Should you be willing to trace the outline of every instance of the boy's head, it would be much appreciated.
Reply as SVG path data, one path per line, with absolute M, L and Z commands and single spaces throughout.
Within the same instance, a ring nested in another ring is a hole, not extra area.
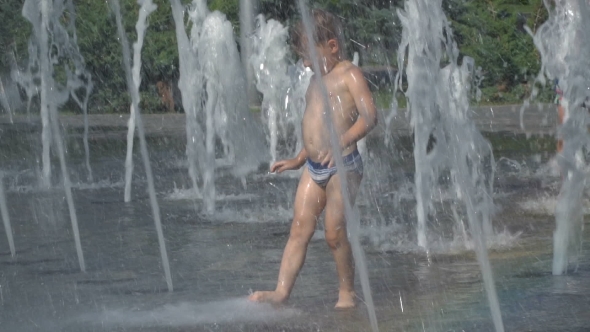
M 312 29 L 316 46 L 323 47 L 326 51 L 324 55 L 331 55 L 337 60 L 343 59 L 344 55 L 343 51 L 344 47 L 342 26 L 338 18 L 334 15 L 326 11 L 319 9 L 312 9 L 310 17 L 311 21 L 314 26 Z M 298 21 L 291 30 L 290 37 L 295 52 L 305 60 L 309 58 L 308 40 L 304 25 L 302 21 Z

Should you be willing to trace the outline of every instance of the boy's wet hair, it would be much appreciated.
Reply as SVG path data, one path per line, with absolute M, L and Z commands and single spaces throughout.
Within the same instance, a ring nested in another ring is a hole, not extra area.
M 315 43 L 321 44 L 333 39 L 337 40 L 339 52 L 339 57 L 343 56 L 344 45 L 342 25 L 338 17 L 322 9 L 312 9 L 310 17 L 311 21 L 314 26 L 312 30 L 314 35 Z M 305 50 L 304 44 L 307 38 L 305 27 L 301 19 L 292 28 L 290 32 L 291 45 L 296 53 L 303 54 Z

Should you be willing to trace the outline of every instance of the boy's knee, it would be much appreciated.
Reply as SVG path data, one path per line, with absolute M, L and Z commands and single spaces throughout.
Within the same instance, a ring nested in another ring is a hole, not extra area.
M 326 242 L 331 249 L 333 250 L 337 249 L 347 242 L 347 239 L 345 231 L 341 230 L 337 230 L 333 231 L 326 230 L 325 233 L 325 238 Z
M 291 240 L 296 240 L 294 241 L 305 243 L 309 242 L 315 230 L 314 228 L 304 227 L 292 227 L 290 231 L 290 235 L 289 236 Z

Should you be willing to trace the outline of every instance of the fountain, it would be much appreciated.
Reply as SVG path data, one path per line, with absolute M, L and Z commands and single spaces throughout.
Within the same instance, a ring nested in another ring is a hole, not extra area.
M 0 173 L 0 212 L 3 222 L 9 246 L 10 252 L 12 257 L 14 257 L 16 252 L 14 242 L 12 229 L 9 217 L 8 208 L 6 202 L 6 198 L 3 181 L 4 175 L 3 173 Z
M 89 181 L 92 181 L 92 172 L 90 168 L 88 144 L 87 140 L 88 130 L 88 125 L 86 116 L 88 100 L 93 86 L 90 73 L 85 69 L 84 59 L 78 48 L 75 25 L 76 17 L 72 1 L 62 1 L 56 3 L 45 1 L 40 2 L 42 10 L 36 9 L 38 1 L 28 1 L 23 8 L 23 15 L 34 24 L 35 36 L 29 43 L 29 57 L 27 72 L 22 73 L 15 63 L 13 65 L 12 78 L 25 89 L 28 97 L 27 112 L 34 96 L 41 93 L 41 115 L 43 126 L 42 140 L 43 144 L 41 185 L 46 188 L 50 187 L 51 166 L 50 161 L 50 145 L 52 135 L 50 122 L 51 104 L 57 107 L 65 103 L 70 95 L 83 111 L 85 118 L 84 142 L 88 175 Z M 54 72 L 54 67 L 64 70 L 66 75 L 65 82 L 55 82 L 52 76 Z M 67 9 L 68 15 L 66 27 L 58 21 Z M 48 46 L 51 41 L 51 46 L 57 48 L 57 54 L 49 54 Z M 60 85 L 59 91 L 49 91 L 54 84 Z M 78 96 L 82 90 L 83 97 Z M 68 59 L 69 63 L 65 63 L 64 59 Z M 40 15 L 41 22 L 37 21 Z
M 263 99 L 261 107 L 261 114 L 266 120 L 269 132 L 268 137 L 271 158 L 270 163 L 277 161 L 277 148 L 279 129 L 279 125 L 285 129 L 285 119 L 292 118 L 284 110 L 286 95 L 289 88 L 289 78 L 287 75 L 287 63 L 286 58 L 288 49 L 286 44 L 287 34 L 287 28 L 283 27 L 280 23 L 272 19 L 267 22 L 262 14 L 257 17 L 258 26 L 255 37 L 252 44 L 253 53 L 250 59 L 251 66 L 253 67 L 257 81 L 256 87 L 263 95 Z
M 59 156 L 60 165 L 78 258 L 80 269 L 85 272 L 85 264 L 81 246 L 77 217 L 65 155 L 65 149 L 62 135 L 59 126 L 58 107 L 64 104 L 71 94 L 78 104 L 83 106 L 85 115 L 88 97 L 92 88 L 90 76 L 84 69 L 84 61 L 80 54 L 76 44 L 75 21 L 75 15 L 72 2 L 59 0 L 54 2 L 49 0 L 26 0 L 21 14 L 33 24 L 34 34 L 29 43 L 29 68 L 28 75 L 24 75 L 17 70 L 13 76 L 19 79 L 17 82 L 25 87 L 30 102 L 33 96 L 29 93 L 40 91 L 43 151 L 42 156 L 42 175 L 40 181 L 43 188 L 48 189 L 51 185 L 50 145 L 52 140 Z M 66 82 L 57 81 L 54 77 L 57 66 L 66 72 Z M 82 103 L 77 95 L 80 89 L 85 89 L 85 98 Z M 67 6 L 69 10 L 69 15 L 67 20 L 62 17 Z M 90 172 L 88 149 L 86 150 L 88 172 Z M 62 19 L 70 23 L 67 28 L 61 24 Z M 64 58 L 72 59 L 73 67 L 67 62 Z M 87 142 L 85 137 L 85 146 L 87 149 Z M 86 132 L 88 123 L 86 119 Z M 32 68 L 37 69 L 33 73 Z
M 11 77 L 12 73 L 9 75 L 5 76 L 0 79 L 0 105 L 9 116 L 9 121 L 14 124 L 14 114 L 20 110 L 23 105 L 18 88 L 19 88 L 18 83 Z M 9 64 L 11 68 L 11 71 L 14 70 L 14 74 L 18 74 L 18 68 L 16 65 L 13 52 L 7 52 L 6 56 L 8 59 Z
M 71 70 L 67 70 L 67 85 L 71 97 L 83 112 L 84 124 L 83 141 L 85 156 L 85 163 L 87 174 L 87 182 L 93 183 L 93 176 L 90 164 L 90 152 L 88 140 L 89 123 L 88 122 L 88 102 L 93 89 L 92 75 L 86 69 L 85 59 L 81 54 L 78 47 L 76 28 L 76 12 L 72 1 L 67 1 L 65 5 L 70 17 L 68 24 L 67 29 L 71 34 L 69 46 L 66 53 L 74 68 Z M 80 97 L 79 93 L 82 93 L 82 97 Z
M 27 113 L 27 117 L 30 121 L 30 111 L 32 100 L 38 93 L 38 84 L 33 83 L 34 78 L 38 78 L 38 75 L 33 74 L 34 67 L 37 66 L 38 59 L 34 57 L 28 63 L 27 69 L 25 73 L 22 73 L 17 63 L 16 57 L 14 53 L 15 52 L 11 52 L 12 63 L 11 64 L 12 68 L 11 73 L 11 79 L 19 85 L 24 89 L 27 97 L 27 104 L 26 109 Z M 35 44 L 29 41 L 29 54 L 36 54 L 37 50 Z
M 243 1 L 239 1 L 240 37 L 240 52 L 242 64 L 245 70 L 246 85 L 249 105 L 254 105 L 258 103 L 258 98 L 254 84 L 254 72 L 252 67 L 250 67 L 248 63 L 250 60 L 253 50 L 252 42 L 250 37 L 254 33 L 255 27 L 255 19 L 257 12 L 258 0 L 245 0 Z
M 215 181 L 215 169 L 226 168 L 245 185 L 245 176 L 257 168 L 266 155 L 261 131 L 257 128 L 248 109 L 248 105 L 242 102 L 246 99 L 245 88 L 246 84 L 234 39 L 231 25 L 221 12 L 209 12 L 205 2 L 201 0 L 194 0 L 188 12 L 191 26 L 189 40 L 184 27 L 184 15 L 179 1 L 171 0 L 180 56 L 180 72 L 179 87 L 182 93 L 183 106 L 187 114 L 187 152 L 189 171 L 196 198 L 203 198 L 204 212 L 214 215 L 216 198 Z M 221 141 L 221 158 L 216 158 L 217 140 Z M 199 174 L 202 178 L 202 190 L 198 185 Z
M 268 126 L 268 140 L 270 148 L 271 164 L 277 161 L 277 144 L 279 139 L 288 141 L 290 135 L 294 134 L 299 138 L 294 146 L 299 149 L 301 144 L 300 131 L 301 113 L 304 105 L 300 103 L 292 107 L 288 97 L 290 92 L 303 90 L 307 87 L 298 74 L 292 81 L 288 75 L 287 57 L 288 53 L 287 38 L 287 29 L 278 22 L 272 19 L 267 22 L 262 15 L 258 15 L 258 25 L 252 45 L 252 54 L 250 58 L 250 64 L 253 68 L 257 82 L 256 87 L 263 96 L 261 108 L 261 116 Z M 293 155 L 296 151 L 289 149 L 287 155 Z
M 2 106 L 5 110 L 9 116 L 10 121 L 12 124 L 13 120 L 13 115 L 12 108 L 8 100 L 8 98 L 2 81 L 0 78 L 0 102 Z
M 134 45 L 133 68 L 130 64 L 130 55 L 127 38 L 123 28 L 119 4 L 119 0 L 110 0 L 115 12 L 118 30 L 122 46 L 124 67 L 127 80 L 128 88 L 132 100 L 131 113 L 129 121 L 128 146 L 126 164 L 126 180 L 130 178 L 130 167 L 128 167 L 131 163 L 130 148 L 132 152 L 133 133 L 136 124 L 137 125 L 140 142 L 141 153 L 147 177 L 149 198 L 153 216 L 156 228 L 162 263 L 169 292 L 173 292 L 173 287 L 167 251 L 162 228 L 160 209 L 156 196 L 153 175 L 149 158 L 143 123 L 142 122 L 139 106 L 140 97 L 139 92 L 141 60 L 141 51 L 146 28 L 147 28 L 146 21 L 151 12 L 155 11 L 157 7 L 151 0 L 137 0 L 140 6 L 140 14 L 136 26 L 138 40 Z M 130 192 L 130 187 L 126 186 L 125 193 Z
M 197 122 L 197 106 L 200 101 L 197 97 L 201 97 L 203 95 L 201 78 L 196 71 L 198 63 L 185 30 L 184 17 L 184 10 L 179 1 L 172 0 L 171 3 L 173 16 L 175 23 L 180 65 L 181 70 L 178 84 L 182 94 L 183 105 L 186 115 L 186 126 L 187 144 L 186 151 L 188 162 L 188 168 L 193 188 L 197 197 L 201 196 L 198 184 L 197 161 L 202 159 L 196 157 L 205 154 L 201 144 L 197 143 L 202 141 L 203 135 Z M 194 25 L 192 29 L 197 31 L 200 27 L 207 11 L 206 5 L 202 2 L 197 2 L 202 8 L 195 7 L 191 16 Z
M 141 67 L 141 52 L 145 35 L 146 24 L 147 16 L 157 8 L 150 2 L 141 2 L 140 16 L 136 28 L 138 31 L 138 39 L 133 48 L 133 68 L 129 63 L 130 59 L 128 53 L 129 46 L 120 15 L 120 10 L 118 0 L 112 1 L 117 19 L 117 29 L 120 36 L 123 49 L 125 68 L 127 76 L 127 85 L 133 100 L 130 109 L 130 115 L 128 123 L 127 144 L 127 152 L 125 162 L 125 179 L 124 202 L 130 202 L 131 198 L 131 190 L 133 167 L 133 140 L 135 133 L 137 108 L 139 104 L 139 87 L 141 83 L 140 71 Z
M 553 124 L 525 118 L 530 139 L 514 127 L 519 114 L 510 108 L 469 106 L 475 71 L 473 59 L 459 56 L 439 1 L 407 0 L 399 13 L 404 31 L 398 59 L 404 72 L 398 76 L 398 86 L 406 73 L 411 125 L 404 122 L 403 111 L 392 111 L 387 127 L 396 134 L 389 137 L 384 124 L 367 137 L 366 148 L 371 170 L 362 204 L 345 206 L 363 300 L 357 309 L 341 313 L 332 310 L 333 264 L 324 243 L 315 235 L 289 305 L 279 309 L 246 301 L 248 291 L 274 282 L 290 216 L 295 178 L 269 176 L 266 164 L 274 150 L 277 158 L 297 150 L 301 140 L 298 127 L 311 72 L 285 59 L 280 27 L 268 20 L 250 37 L 253 44 L 272 46 L 252 49 L 262 83 L 274 82 L 274 73 L 286 88 L 279 98 L 266 85 L 263 96 L 277 105 L 276 149 L 265 138 L 265 127 L 247 107 L 246 78 L 230 23 L 221 13 L 208 11 L 205 0 L 171 1 L 170 29 L 176 29 L 180 66 L 180 86 L 185 114 L 142 114 L 139 107 L 140 50 L 148 16 L 155 6 L 149 0 L 140 1 L 135 54 L 122 32 L 118 35 L 136 124 L 128 125 L 126 114 L 104 114 L 84 120 L 84 114 L 56 116 L 67 98 L 92 112 L 95 106 L 86 99 L 92 90 L 90 75 L 69 62 L 78 78 L 53 75 L 63 63 L 39 56 L 45 38 L 64 51 L 61 29 L 68 30 L 68 43 L 75 40 L 68 14 L 73 12 L 73 0 L 27 0 L 23 9 L 33 27 L 29 64 L 10 73 L 27 94 L 29 119 L 18 114 L 21 110 L 13 107 L 13 116 L 0 114 L 0 167 L 4 176 L 0 188 L 0 208 L 7 237 L 0 237 L 0 255 L 0 321 L 5 331 L 219 330 L 468 331 L 535 330 L 586 330 L 590 324 L 588 294 L 590 287 L 588 249 L 580 247 L 582 206 L 586 172 L 584 159 L 586 114 L 580 106 L 587 93 L 587 60 L 567 45 L 586 50 L 587 25 L 579 19 L 589 14 L 584 1 L 559 2 L 551 8 L 548 23 L 534 35 L 544 62 L 543 76 L 561 79 L 570 116 L 560 131 L 567 145 L 561 158 L 564 182 L 556 217 L 555 254 L 550 250 L 554 216 L 535 208 L 526 211 L 519 204 L 530 201 L 543 205 L 538 195 L 552 195 L 545 183 L 559 180 L 539 171 L 553 151 L 521 148 L 526 144 L 543 142 L 534 132 L 551 132 Z M 144 169 L 135 168 L 134 185 L 146 184 L 149 192 L 123 203 L 126 153 L 125 135 L 136 128 Z M 65 193 L 54 177 L 45 182 L 44 147 L 50 145 L 48 161 L 59 160 Z M 189 187 L 190 197 L 203 201 L 202 213 L 195 213 L 194 200 L 160 200 L 178 187 Z M 495 162 L 486 137 L 503 138 L 499 130 L 518 132 L 508 138 L 518 149 L 494 145 Z M 523 236 L 500 242 L 490 226 L 495 203 L 494 228 L 504 227 Z M 113 0 L 114 10 L 108 21 L 112 28 L 122 30 L 124 19 Z M 423 220 L 419 233 L 415 228 L 418 200 Z M 569 5 L 579 5 L 579 16 L 566 14 Z M 69 178 L 93 182 L 72 187 Z M 372 244 L 371 234 L 378 234 L 382 245 Z M 554 258 L 554 274 L 568 274 L 556 278 L 549 273 Z M 409 131 L 413 125 L 416 136 L 416 146 Z M 76 24 L 90 24 L 78 16 Z M 277 72 L 263 70 L 277 64 Z M 50 22 L 51 30 L 39 28 Z M 388 147 L 382 143 L 393 136 Z M 69 243 L 74 235 L 76 248 Z
M 590 13 L 590 6 L 586 0 L 573 1 L 556 1 L 554 5 L 545 2 L 550 17 L 535 33 L 528 29 L 542 58 L 542 68 L 537 78 L 538 82 L 544 85 L 547 79 L 551 82 L 558 78 L 560 88 L 563 92 L 563 98 L 560 102 L 565 110 L 564 122 L 559 131 L 559 137 L 564 138 L 564 148 L 558 159 L 563 178 L 563 182 L 555 210 L 556 228 L 554 234 L 553 275 L 567 274 L 570 264 L 577 265 L 582 248 L 583 221 L 582 200 L 587 181 L 586 156 L 584 155 L 590 146 L 590 139 L 587 128 L 590 120 L 586 103 L 590 95 L 590 63 L 587 56 L 589 49 L 587 41 L 590 37 L 590 26 L 585 19 Z M 537 88 L 532 97 L 539 93 Z
M 458 64 L 458 51 L 448 22 L 442 10 L 442 2 L 429 0 L 406 0 L 404 10 L 397 11 L 404 28 L 398 54 L 398 66 L 403 70 L 408 53 L 406 72 L 408 83 L 406 94 L 409 100 L 409 109 L 414 136 L 415 180 L 418 225 L 417 230 L 418 244 L 428 251 L 428 241 L 426 227 L 433 203 L 441 175 L 449 171 L 450 186 L 443 190 L 452 190 L 455 194 L 453 208 L 458 230 L 463 229 L 462 220 L 458 218 L 457 206 L 465 211 L 476 254 L 480 265 L 496 331 L 504 331 L 502 319 L 486 247 L 486 237 L 492 233 L 490 216 L 492 212 L 493 174 L 487 174 L 486 164 L 494 164 L 491 145 L 482 136 L 469 118 L 470 81 L 475 70 L 473 60 L 464 56 L 462 66 Z M 400 81 L 402 70 L 397 74 Z

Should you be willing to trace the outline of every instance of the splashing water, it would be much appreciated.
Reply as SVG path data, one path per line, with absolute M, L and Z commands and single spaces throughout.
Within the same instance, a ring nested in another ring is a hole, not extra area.
M 266 119 L 268 125 L 271 161 L 273 164 L 277 159 L 277 146 L 279 130 L 278 131 L 279 121 L 284 129 L 284 122 L 285 116 L 283 116 L 286 96 L 289 84 L 289 78 L 287 75 L 287 63 L 286 59 L 288 47 L 286 47 L 287 33 L 287 28 L 282 26 L 278 21 L 272 20 L 266 21 L 263 15 L 259 15 L 257 18 L 258 25 L 252 45 L 253 51 L 250 60 L 250 62 L 254 70 L 257 83 L 256 87 L 263 95 L 263 99 L 261 107 L 261 113 Z
M 206 82 L 207 99 L 206 110 L 214 115 L 213 129 L 221 141 L 225 158 L 231 166 L 231 173 L 236 177 L 245 181 L 244 177 L 249 173 L 256 170 L 262 161 L 267 160 L 268 154 L 265 147 L 263 134 L 253 117 L 246 103 L 245 84 L 245 77 L 234 38 L 232 25 L 222 13 L 216 11 L 206 17 L 198 42 L 193 39 L 193 46 L 198 52 Z M 217 95 L 217 100 L 211 97 Z
M 250 58 L 253 51 L 253 45 L 250 37 L 254 33 L 255 27 L 255 17 L 258 10 L 258 0 L 239 0 L 240 40 L 240 52 L 242 64 L 245 68 L 246 82 L 248 101 L 248 105 L 259 102 L 254 82 L 254 70 L 249 64 Z
M 50 144 L 53 136 L 59 134 L 51 132 L 50 115 L 51 109 L 61 106 L 71 97 L 82 110 L 84 115 L 84 143 L 88 180 L 92 182 L 92 172 L 89 160 L 87 108 L 88 101 L 93 88 L 91 74 L 85 69 L 85 61 L 78 48 L 75 25 L 76 15 L 72 0 L 60 0 L 34 1 L 28 0 L 23 7 L 23 16 L 32 23 L 34 32 L 29 41 L 29 59 L 26 73 L 21 72 L 13 58 L 11 75 L 14 81 L 24 88 L 28 98 L 27 113 L 29 113 L 30 104 L 33 97 L 40 94 L 41 100 L 42 142 L 42 170 L 41 185 L 48 189 L 51 184 Z M 56 65 L 66 73 L 66 79 L 57 81 L 53 77 Z
M 203 139 L 203 134 L 197 122 L 197 106 L 203 93 L 202 88 L 202 77 L 197 75 L 201 73 L 197 69 L 198 62 L 196 56 L 192 50 L 189 39 L 185 31 L 183 7 L 179 0 L 171 0 L 172 11 L 175 24 L 179 55 L 180 75 L 178 85 L 182 93 L 182 101 L 186 116 L 186 130 L 187 140 L 186 153 L 188 161 L 188 165 L 189 175 L 192 181 L 193 189 L 197 197 L 202 197 L 198 185 L 198 178 L 197 161 L 202 161 L 197 156 L 204 155 L 203 147 L 200 143 Z M 207 12 L 206 3 L 194 1 L 191 13 L 192 25 L 192 30 L 198 30 L 202 23 Z
M 17 63 L 16 58 L 15 51 L 10 52 L 11 68 L 11 74 L 10 72 L 11 79 L 24 89 L 27 97 L 27 107 L 26 105 L 27 118 L 30 122 L 30 107 L 32 102 L 32 98 L 38 94 L 38 86 L 34 80 L 35 76 L 39 80 L 38 72 L 33 70 L 38 64 L 38 60 L 37 49 L 34 42 L 29 40 L 28 48 L 29 58 L 26 71 L 22 72 Z
M 5 110 L 9 116 L 9 119 L 12 124 L 13 122 L 13 118 L 12 109 L 8 100 L 8 98 L 2 81 L 0 78 L 0 101 L 1 105 Z
M 119 308 L 114 310 L 106 310 L 100 313 L 83 315 L 79 320 L 86 322 L 100 321 L 103 326 L 125 328 L 133 328 L 149 326 L 160 326 L 164 328 L 177 327 L 192 328 L 196 325 L 211 324 L 221 324 L 231 322 L 237 323 L 258 322 L 266 323 L 283 320 L 301 315 L 301 311 L 291 308 L 274 308 L 269 304 L 254 303 L 242 298 L 236 298 L 204 303 L 184 302 L 164 305 L 148 310 Z
M 139 104 L 139 87 L 141 84 L 140 69 L 141 71 L 141 50 L 143 45 L 145 34 L 147 16 L 149 16 L 157 7 L 149 1 L 138 1 L 141 6 L 138 21 L 136 27 L 138 34 L 137 42 L 133 46 L 133 67 L 130 68 L 131 73 L 127 80 L 127 83 L 131 93 L 133 101 L 130 107 L 130 116 L 128 122 L 127 145 L 127 150 L 125 164 L 125 179 L 124 202 L 130 202 L 131 198 L 131 187 L 133 167 L 133 141 L 136 124 L 136 118 L 137 108 Z M 118 1 L 114 1 L 112 5 L 116 6 L 117 24 L 118 32 L 121 37 L 121 42 L 124 48 L 125 68 L 129 63 L 129 56 L 125 50 L 129 49 L 127 40 L 122 23 Z
M 173 292 L 173 287 L 167 251 L 161 223 L 161 217 L 159 205 L 156 196 L 153 175 L 149 159 L 145 134 L 140 112 L 139 105 L 140 99 L 139 92 L 141 60 L 141 50 L 147 26 L 146 22 L 148 16 L 158 7 L 150 0 L 138 0 L 138 4 L 140 5 L 139 16 L 136 26 L 138 40 L 134 45 L 133 69 L 130 63 L 130 54 L 127 37 L 123 28 L 119 2 L 118 0 L 111 0 L 111 4 L 115 13 L 118 31 L 122 46 L 124 67 L 128 88 L 132 101 L 131 112 L 132 112 L 129 123 L 129 131 L 132 131 L 136 123 L 139 136 L 141 153 L 147 177 L 149 198 L 157 233 L 162 263 L 169 292 Z
M 14 123 L 13 120 L 13 116 L 16 111 L 22 108 L 23 102 L 21 98 L 19 89 L 19 85 L 12 76 L 13 76 L 13 71 L 15 76 L 18 76 L 19 69 L 16 63 L 14 52 L 10 51 L 6 53 L 6 57 L 11 68 L 10 74 L 6 77 L 0 77 L 0 105 L 7 112 L 9 117 L 10 123 Z
M 48 58 L 49 50 L 48 51 L 49 43 L 48 31 L 49 25 L 49 15 L 48 0 L 42 0 L 40 5 L 41 9 L 41 26 L 35 30 L 39 30 L 40 39 L 41 85 L 41 110 L 40 110 L 42 121 L 42 142 L 43 146 L 42 157 L 43 166 L 42 177 L 42 183 L 45 188 L 50 187 L 50 175 L 51 171 L 50 158 L 50 150 L 51 135 L 48 105 L 51 102 L 48 98 L 49 90 L 53 84 L 52 69 L 52 65 Z M 25 3 L 23 10 L 24 15 L 28 7 Z M 33 16 L 30 19 L 32 23 L 37 18 Z
M 2 218 L 11 254 L 13 258 L 15 255 L 15 247 L 13 237 L 12 229 L 9 217 L 7 204 L 6 203 L 6 199 L 3 182 L 4 174 L 0 171 L 0 214 Z
M 368 154 L 366 141 L 366 137 L 363 137 L 362 139 L 357 142 L 357 145 L 359 152 L 363 158 L 364 161 L 368 161 Z M 354 52 L 352 61 L 351 61 L 355 66 L 359 66 L 359 62 L 360 60 L 358 52 Z
M 182 93 L 183 106 L 187 115 L 187 154 L 190 174 L 195 193 L 203 198 L 204 212 L 212 215 L 215 211 L 216 190 L 214 181 L 216 168 L 224 165 L 230 168 L 233 175 L 241 179 L 245 184 L 245 176 L 256 169 L 266 157 L 267 153 L 264 149 L 264 139 L 260 130 L 256 126 L 249 111 L 245 91 L 246 84 L 233 34 L 232 25 L 221 12 L 209 12 L 204 0 L 194 0 L 188 11 L 191 26 L 190 39 L 185 32 L 183 8 L 178 0 L 171 0 L 180 55 L 180 72 L 179 87 Z M 216 139 L 221 141 L 223 158 L 216 159 Z M 199 170 L 202 177 L 202 190 L 198 190 Z
M 583 212 L 582 199 L 588 175 L 584 153 L 590 148 L 590 138 L 587 127 L 590 122 L 586 103 L 590 95 L 590 60 L 588 56 L 590 48 L 587 42 L 590 38 L 590 25 L 587 20 L 590 14 L 590 2 L 583 0 L 560 0 L 552 4 L 544 1 L 550 16 L 546 22 L 534 33 L 528 28 L 541 55 L 542 67 L 536 80 L 544 85 L 547 79 L 558 80 L 559 87 L 563 92 L 563 97 L 560 103 L 565 111 L 564 122 L 557 134 L 564 140 L 564 146 L 558 160 L 563 178 L 563 182 L 555 209 L 556 223 L 554 238 L 553 275 L 566 274 L 570 263 L 576 263 L 582 247 Z M 533 92 L 533 97 L 539 93 L 537 88 Z
M 302 61 L 300 61 L 295 64 L 290 65 L 287 69 L 287 72 L 290 79 L 290 83 L 285 100 L 285 104 L 286 112 L 282 122 L 280 122 L 283 133 L 286 137 L 290 126 L 294 129 L 289 130 L 296 138 L 295 144 L 290 145 L 287 141 L 287 153 L 292 156 L 302 149 L 302 137 L 301 124 L 306 102 L 306 94 L 313 72 L 308 68 L 304 67 Z
M 79 50 L 77 43 L 77 36 L 75 26 L 76 20 L 75 9 L 72 1 L 67 1 L 66 4 L 69 15 L 68 25 L 67 29 L 71 32 L 72 36 L 69 45 L 69 59 L 74 63 L 74 70 L 67 70 L 67 86 L 71 97 L 82 110 L 84 119 L 84 125 L 83 142 L 85 153 L 85 161 L 87 172 L 87 179 L 92 184 L 93 180 L 92 170 L 90 164 L 90 153 L 88 141 L 89 124 L 88 121 L 88 102 L 94 86 L 90 72 L 86 69 L 85 61 Z M 82 97 L 79 96 L 82 91 Z
M 88 101 L 81 102 L 77 95 L 79 89 L 85 89 L 87 99 L 91 89 L 90 75 L 84 70 L 84 61 L 78 50 L 74 25 L 75 17 L 72 0 L 54 0 L 26 0 L 21 14 L 33 24 L 33 33 L 29 42 L 29 73 L 23 74 L 18 71 L 13 75 L 18 83 L 24 87 L 30 100 L 40 89 L 40 95 L 42 127 L 42 167 L 41 186 L 47 189 L 51 186 L 50 146 L 51 140 L 57 149 L 64 185 L 65 193 L 73 231 L 80 269 L 85 272 L 85 264 L 81 245 L 76 212 L 72 192 L 71 183 L 65 157 L 65 149 L 62 134 L 60 133 L 58 107 L 64 104 L 71 94 L 75 101 L 84 105 Z M 65 83 L 54 79 L 55 66 L 60 66 L 65 71 L 67 79 Z M 67 28 L 62 25 L 64 21 L 69 23 Z M 71 68 L 70 62 L 75 65 Z M 64 12 L 67 7 L 68 13 Z
M 305 95 L 312 75 L 311 71 L 303 66 L 301 61 L 295 64 L 287 65 L 288 47 L 286 43 L 287 35 L 287 29 L 278 22 L 272 19 L 266 22 L 263 15 L 258 15 L 258 24 L 252 45 L 253 52 L 250 59 L 257 81 L 257 88 L 264 95 L 261 109 L 263 118 L 266 117 L 269 132 L 268 139 L 270 147 L 271 163 L 277 160 L 277 145 L 279 140 L 284 141 L 286 148 L 286 155 L 290 156 L 298 152 L 302 147 L 301 128 L 301 123 L 305 105 Z M 291 142 L 290 137 L 295 137 L 295 142 Z
M 433 202 L 435 189 L 453 191 L 455 197 L 451 207 L 457 223 L 456 232 L 463 232 L 464 226 L 460 213 L 464 212 L 468 221 L 469 231 L 475 245 L 475 251 L 480 265 L 496 331 L 504 330 L 486 247 L 486 236 L 492 233 L 490 218 L 493 206 L 492 199 L 493 156 L 490 144 L 484 139 L 468 116 L 471 88 L 470 83 L 475 70 L 473 59 L 464 56 L 462 65 L 458 64 L 458 49 L 452 38 L 452 32 L 442 9 L 441 0 L 406 0 L 403 10 L 397 12 L 403 27 L 402 38 L 398 52 L 398 65 L 400 69 L 397 80 L 401 80 L 407 52 L 408 56 L 406 69 L 408 84 L 406 95 L 409 100 L 408 108 L 411 115 L 411 125 L 415 134 L 414 153 L 416 169 L 415 181 L 418 223 L 418 244 L 428 251 L 428 241 L 426 226 L 428 217 L 434 213 Z M 439 176 L 447 174 L 450 181 L 447 188 L 441 188 Z

